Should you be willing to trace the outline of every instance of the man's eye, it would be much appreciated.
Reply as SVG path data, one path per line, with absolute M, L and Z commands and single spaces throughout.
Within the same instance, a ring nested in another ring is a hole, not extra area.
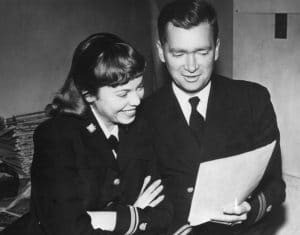
M 201 55 L 206 55 L 210 52 L 207 50 L 202 50 L 197 52 Z
M 175 52 L 171 54 L 175 57 L 179 57 L 184 55 L 184 53 L 179 52 Z

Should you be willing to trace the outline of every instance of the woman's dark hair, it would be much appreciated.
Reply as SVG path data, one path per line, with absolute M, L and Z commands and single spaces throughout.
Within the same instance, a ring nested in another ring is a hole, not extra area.
M 46 107 L 46 112 L 51 115 L 53 115 L 59 112 L 72 112 L 80 114 L 85 110 L 86 104 L 83 96 L 87 94 L 96 95 L 100 87 L 106 86 L 110 86 L 114 87 L 125 84 L 143 74 L 145 67 L 145 58 L 130 45 L 117 36 L 109 33 L 98 33 L 90 36 L 80 43 L 75 50 L 72 61 L 72 64 L 66 80 L 63 86 L 56 95 L 51 104 Z
M 164 6 L 160 13 L 158 20 L 158 28 L 159 38 L 162 45 L 166 42 L 166 28 L 168 23 L 172 23 L 174 26 L 182 28 L 187 29 L 197 26 L 202 23 L 207 23 L 211 25 L 213 30 L 214 42 L 216 43 L 218 36 L 219 31 L 216 12 L 214 8 L 211 4 L 204 0 L 176 0 L 171 2 Z

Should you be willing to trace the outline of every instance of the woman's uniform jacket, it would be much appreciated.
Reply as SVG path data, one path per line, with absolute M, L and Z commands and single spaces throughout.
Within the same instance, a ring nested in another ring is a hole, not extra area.
M 89 109 L 86 114 L 82 116 L 64 113 L 48 120 L 39 126 L 35 132 L 34 137 L 35 151 L 31 171 L 32 188 L 29 229 L 28 234 L 35 235 L 91 235 L 114 234 L 136 234 L 140 233 L 147 234 L 164 234 L 164 230 L 169 223 L 172 211 L 170 206 L 165 199 L 156 208 L 134 209 L 127 205 L 133 205 L 138 196 L 144 180 L 147 175 L 152 175 L 152 179 L 158 178 L 153 150 L 146 134 L 147 125 L 142 121 L 136 121 L 131 126 L 120 128 L 119 133 L 120 142 L 118 155 L 116 161 L 109 144 L 92 113 Z M 86 211 L 104 211 L 117 210 L 117 218 L 115 233 L 92 228 L 90 218 Z
M 237 227 L 241 228 L 259 221 L 274 207 L 282 203 L 285 197 L 285 184 L 282 179 L 281 156 L 279 144 L 279 133 L 275 115 L 267 89 L 255 83 L 235 80 L 213 75 L 211 82 L 211 88 L 208 102 L 203 141 L 201 146 L 196 140 L 188 126 L 171 86 L 167 85 L 146 100 L 143 109 L 144 115 L 150 122 L 155 134 L 154 140 L 158 157 L 158 163 L 162 177 L 165 181 L 167 194 L 174 207 L 174 213 L 170 233 L 178 230 L 182 225 L 186 224 L 194 189 L 199 163 L 242 153 L 266 145 L 276 139 L 277 144 L 262 181 L 253 193 L 249 196 L 248 200 L 252 208 L 244 225 L 231 227 L 214 223 L 208 223 L 202 226 L 198 226 L 199 231 L 194 234 L 224 234 L 238 231 Z

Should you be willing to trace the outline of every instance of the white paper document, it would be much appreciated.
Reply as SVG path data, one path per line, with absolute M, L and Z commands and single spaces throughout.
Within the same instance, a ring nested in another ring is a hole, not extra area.
M 231 205 L 234 206 L 236 202 L 239 204 L 245 200 L 257 186 L 262 178 L 272 154 L 276 141 L 273 141 L 272 143 L 252 151 L 224 158 L 206 162 L 200 164 L 197 177 L 195 188 L 190 210 L 188 221 L 193 226 L 201 224 L 209 221 L 213 218 L 218 217 L 223 213 L 223 208 Z

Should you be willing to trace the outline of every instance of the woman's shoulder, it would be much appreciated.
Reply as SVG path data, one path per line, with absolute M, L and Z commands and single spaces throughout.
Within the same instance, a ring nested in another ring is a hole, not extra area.
M 45 121 L 40 124 L 36 129 L 34 135 L 37 136 L 42 136 L 46 135 L 53 136 L 64 136 L 65 133 L 69 136 L 79 132 L 84 122 L 83 118 L 80 115 L 68 113 L 62 113 L 55 116 L 56 117 L 51 117 Z

